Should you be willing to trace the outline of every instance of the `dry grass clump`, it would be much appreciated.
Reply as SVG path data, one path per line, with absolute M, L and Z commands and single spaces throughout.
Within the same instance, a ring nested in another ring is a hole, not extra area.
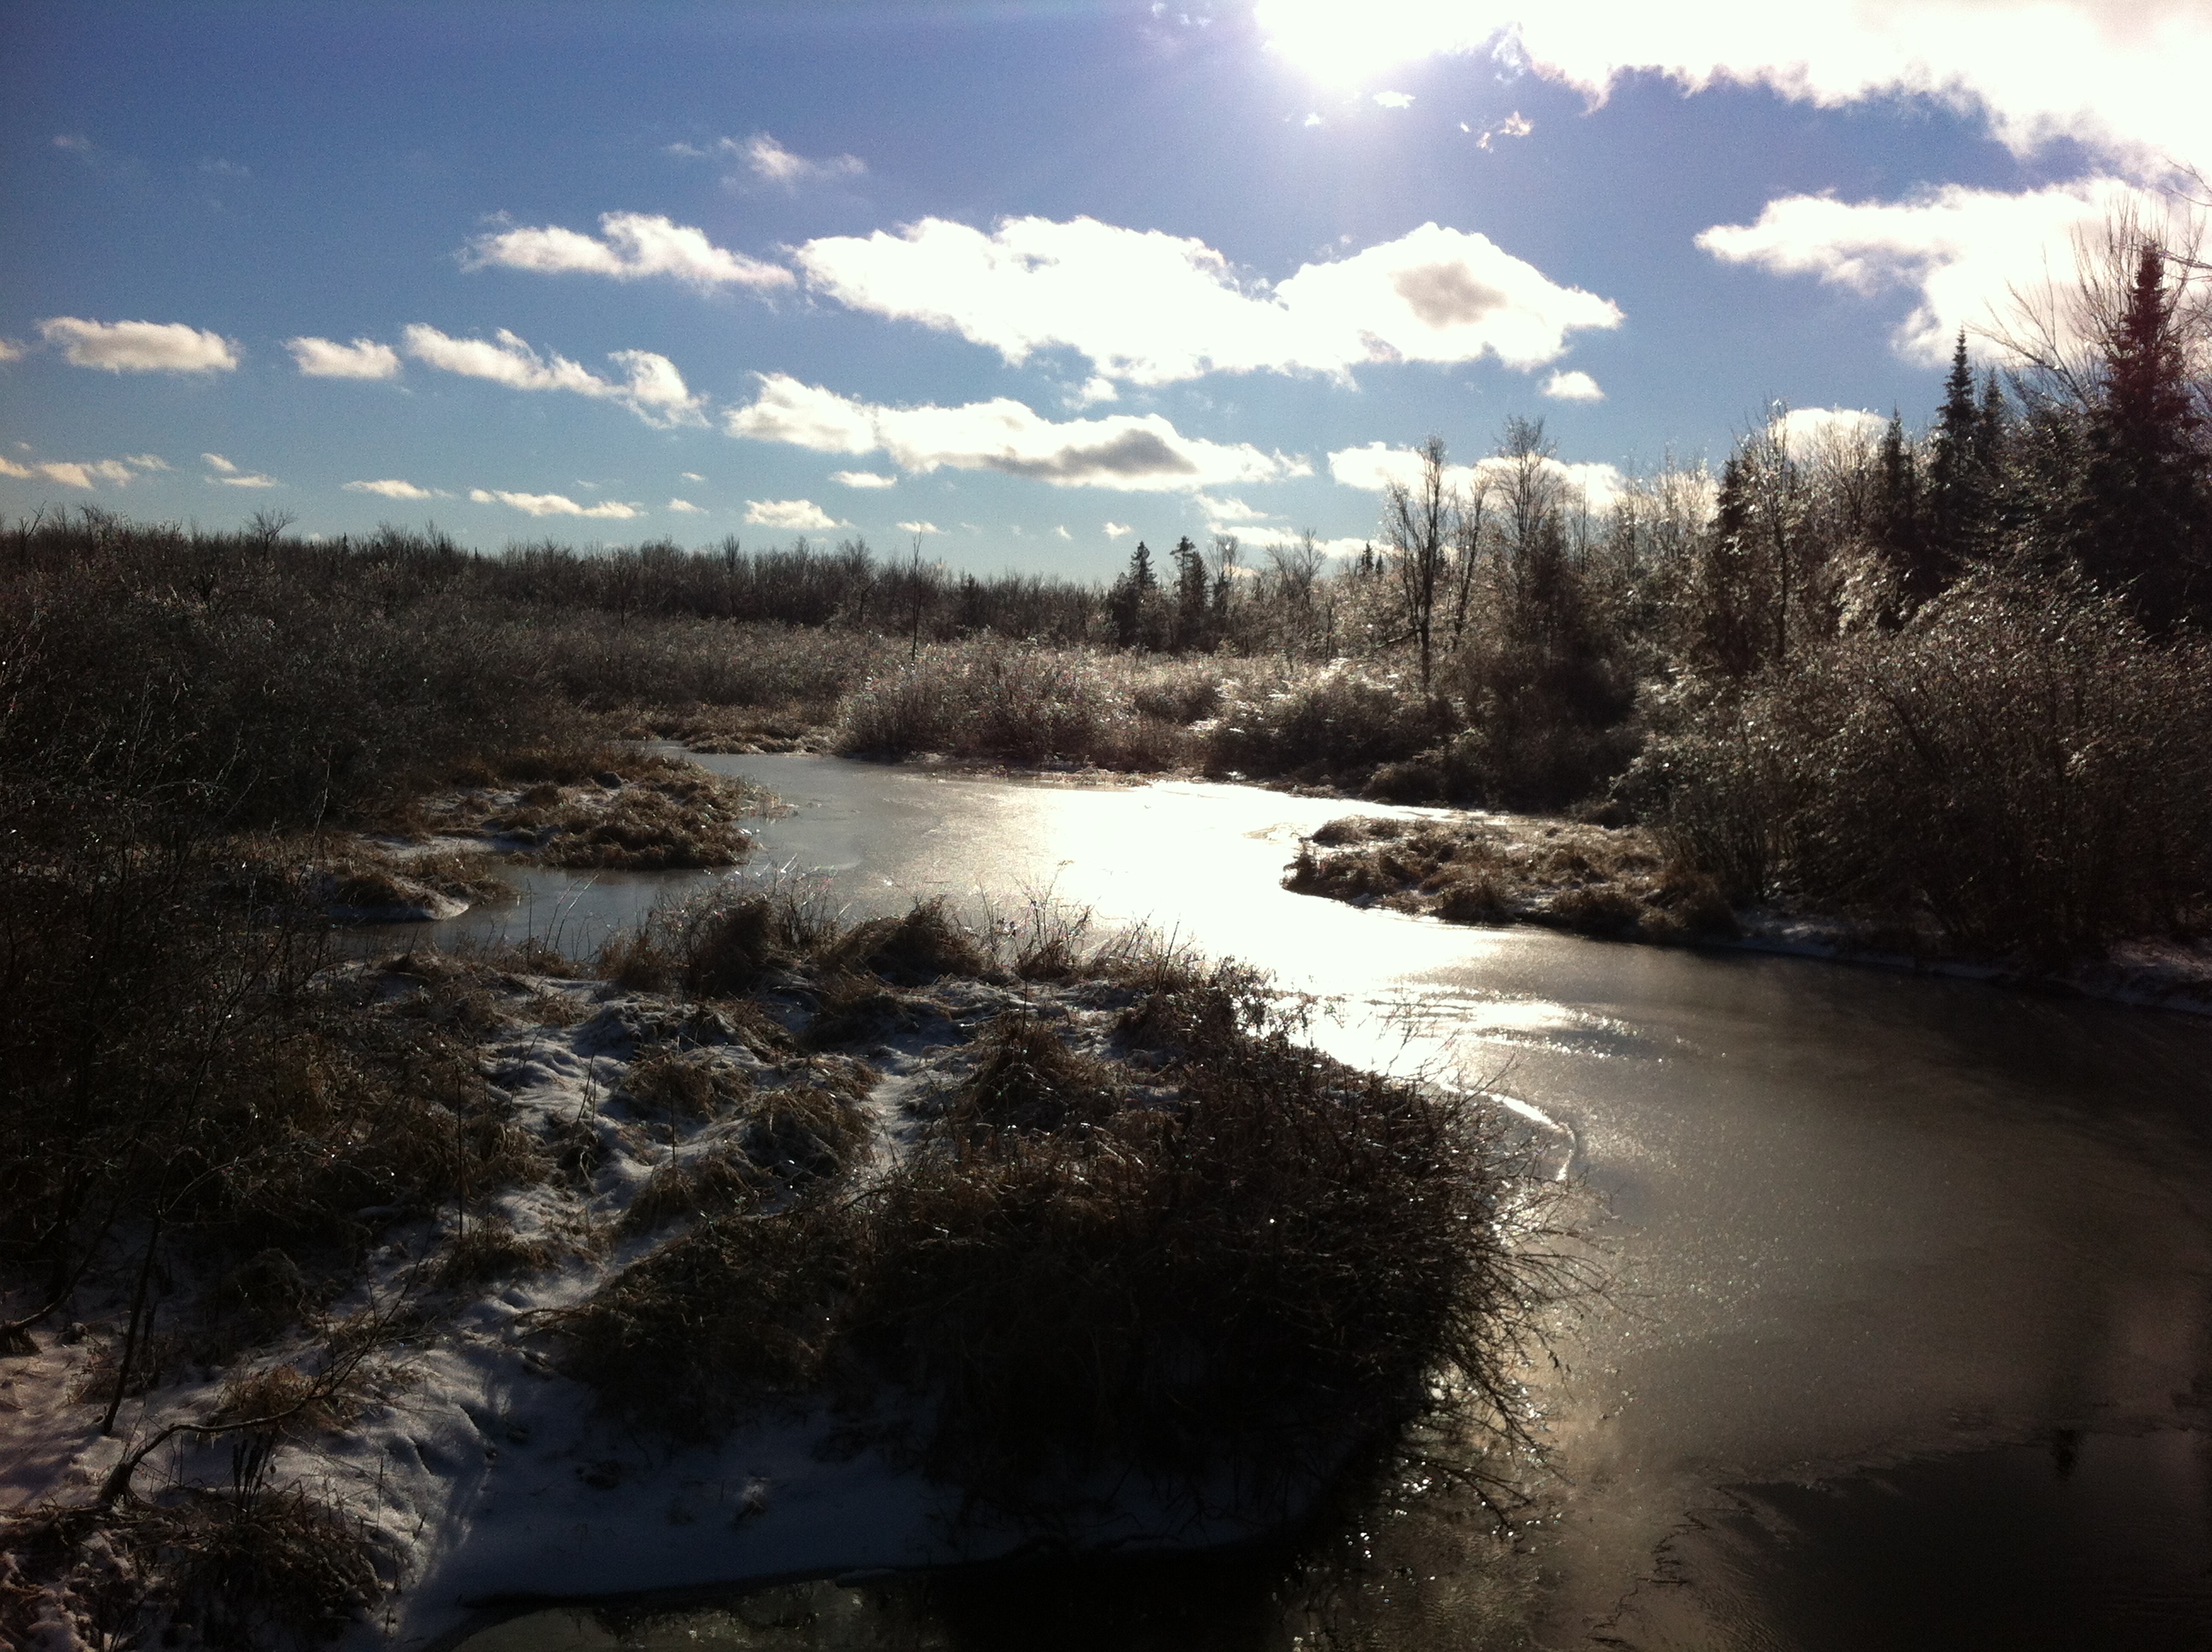
M 222 1652 L 250 1652 L 276 1645 L 318 1646 L 366 1617 L 385 1593 L 375 1547 L 367 1529 L 299 1486 L 193 1492 L 179 1502 L 157 1506 L 132 1503 L 109 1509 L 46 1509 L 0 1521 L 0 1540 L 15 1564 L 12 1575 L 0 1574 L 0 1641 L 26 1647 L 45 1643 L 59 1626 L 40 1611 L 52 1600 L 93 1646 L 138 1645 L 148 1625 L 167 1619 L 164 1641 L 205 1645 Z
M 267 1418 L 267 1431 L 279 1436 L 297 1436 L 337 1429 L 351 1422 L 360 1412 L 359 1400 L 352 1387 L 320 1382 L 291 1364 L 283 1364 L 233 1375 L 223 1386 L 217 1406 L 208 1420 L 217 1424 L 255 1424 Z
M 1534 829 L 1482 821 L 1457 823 L 1353 817 L 1327 823 L 1304 843 L 1284 882 L 1292 890 L 1352 901 L 1374 901 L 1401 910 L 1431 913 L 1449 921 L 1484 924 L 1534 923 L 1598 937 L 1662 941 L 1729 937 L 1737 932 L 1734 917 L 1715 884 L 1646 831 L 1583 825 L 1550 825 Z
M 1157 770 L 1186 764 L 1194 752 L 1191 739 L 1179 725 L 1138 704 L 1139 687 L 1155 690 L 1149 701 L 1168 710 L 1191 691 L 1158 693 L 1167 686 L 1124 654 L 985 638 L 976 641 L 931 645 L 914 658 L 873 674 L 846 698 L 840 709 L 836 749 L 853 755 L 898 757 L 924 751 L 988 761 L 1033 763 L 1057 761 L 1132 771 Z
M 1187 1487 L 1232 1467 L 1248 1486 L 1308 1485 L 1354 1444 L 1391 1431 L 1425 1409 L 1437 1371 L 1450 1369 L 1510 1427 L 1511 1309 L 1525 1290 L 1502 1235 L 1504 1156 L 1473 1114 L 1455 1103 L 1320 1058 L 1249 1004 L 1201 984 L 1135 1020 L 1200 1033 L 1174 1066 L 1179 1099 L 1099 1114 L 1079 1090 L 1060 1100 L 1060 1129 L 1024 1129 L 939 1138 L 889 1177 L 872 1203 L 873 1250 L 850 1334 L 869 1362 L 930 1403 L 916 1448 L 932 1470 L 991 1495 L 1019 1497 L 1076 1485 L 1097 1471 L 1132 1467 Z
M 624 1236 L 650 1232 L 680 1219 L 750 1211 L 758 1205 L 763 1178 L 757 1166 L 742 1147 L 726 1143 L 672 1161 L 653 1170 L 624 1210 L 617 1224 L 617 1232 Z
M 993 965 L 981 941 L 960 921 L 943 896 L 919 899 L 902 916 L 862 921 L 839 938 L 823 955 L 827 967 L 865 969 L 896 985 L 925 986 L 947 975 L 976 976 L 988 973 Z
M 1028 1010 L 1015 1010 L 997 1016 L 978 1039 L 979 1057 L 975 1072 L 959 1086 L 939 1121 L 940 1128 L 966 1145 L 975 1145 L 996 1132 L 1019 1130 L 1055 1133 L 1103 1121 L 1120 1107 L 1127 1080 L 1112 1064 L 1072 1052 L 1061 1030 Z
M 1205 735 L 1205 767 L 1212 774 L 1289 778 L 1301 782 L 1364 788 L 1380 767 L 1413 759 L 1451 733 L 1449 708 L 1426 698 L 1397 673 L 1370 673 L 1341 663 L 1285 678 L 1228 683 L 1215 720 Z
M 711 1049 L 655 1050 L 632 1063 L 622 1082 L 620 1096 L 641 1114 L 655 1119 L 699 1121 L 712 1118 L 749 1098 L 753 1088 L 750 1074 Z
M 447 1289 L 471 1291 L 499 1280 L 541 1272 L 556 1260 L 556 1248 L 546 1241 L 525 1238 L 503 1219 L 495 1218 L 473 1220 L 460 1230 L 429 1265 L 428 1276 L 434 1285 Z
M 448 805 L 445 829 L 481 831 L 507 841 L 527 858 L 544 865 L 576 869 L 667 870 L 732 865 L 750 851 L 751 839 L 740 823 L 768 806 L 766 794 L 744 782 L 659 756 L 628 753 L 619 768 L 601 768 L 574 784 L 540 780 L 501 805 L 490 793 L 467 793 Z
M 1143 1075 L 1071 1044 L 1072 1028 L 1024 1010 L 1000 1016 L 980 1035 L 974 1067 L 902 1162 L 857 1187 L 851 1174 L 869 1137 L 858 1104 L 825 1084 L 758 1090 L 712 1146 L 658 1171 L 623 1225 L 641 1232 L 688 1216 L 693 1225 L 627 1267 L 584 1306 L 553 1321 L 568 1339 L 568 1367 L 617 1412 L 694 1438 L 776 1398 L 907 1396 L 877 1419 L 927 1470 L 1006 1506 L 1066 1497 L 1099 1474 L 1136 1470 L 1193 1496 L 1228 1473 L 1255 1497 L 1292 1495 L 1426 1409 L 1441 1370 L 1494 1408 L 1493 1425 L 1510 1433 L 1517 1308 L 1532 1285 L 1507 1248 L 1510 1160 L 1474 1114 L 1454 1101 L 1346 1069 L 1315 1054 L 1270 1014 L 1249 972 L 1160 954 L 1119 960 L 1125 980 L 1149 979 L 1108 1048 L 1147 1051 Z M 757 1202 L 762 1166 L 799 1196 L 772 1208 Z
M 681 1438 L 705 1438 L 775 1398 L 796 1398 L 817 1389 L 825 1379 L 840 1308 L 848 1291 L 862 1242 L 860 1218 L 845 1201 L 819 1195 L 767 1216 L 729 1212 L 710 1215 L 624 1269 L 581 1307 L 551 1319 L 568 1341 L 567 1368 L 618 1413 Z

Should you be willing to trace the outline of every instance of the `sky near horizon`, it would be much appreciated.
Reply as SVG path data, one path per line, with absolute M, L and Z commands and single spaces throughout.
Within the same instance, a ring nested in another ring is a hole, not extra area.
M 1306 529 L 1344 548 L 1373 534 L 1382 485 L 1432 432 L 1463 462 L 1489 452 L 1508 416 L 1537 417 L 1593 497 L 1671 454 L 1714 462 L 1778 400 L 1805 426 L 1931 414 L 1955 330 L 1983 326 L 2008 290 L 2071 271 L 2074 233 L 2125 203 L 2157 216 L 2177 176 L 2212 169 L 2212 7 L 2197 0 L 1738 0 L 1663 9 L 1634 0 L 1292 0 L 530 3 L 0 3 L 0 516 L 82 505 L 223 529 L 266 509 L 321 535 L 434 523 L 465 544 L 866 540 L 973 570 L 1106 574 L 1135 544 L 1232 532 L 1253 552 Z

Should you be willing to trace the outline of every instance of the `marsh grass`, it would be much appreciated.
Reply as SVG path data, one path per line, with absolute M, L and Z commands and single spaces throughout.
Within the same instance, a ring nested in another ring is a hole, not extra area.
M 763 1087 L 655 1174 L 622 1221 L 629 1234 L 690 1224 L 617 1273 L 583 1306 L 548 1317 L 566 1342 L 568 1367 L 618 1413 L 685 1437 L 704 1437 L 766 1406 L 834 1400 L 855 1409 L 884 1449 L 1000 1509 L 1049 1507 L 1099 1475 L 1138 1471 L 1178 1498 L 1210 1497 L 1233 1482 L 1261 1503 L 1305 1497 L 1355 1451 L 1394 1435 L 1437 1404 L 1438 1374 L 1509 1435 L 1521 1313 L 1539 1290 L 1511 1252 L 1518 1171 L 1510 1152 L 1474 1113 L 1448 1096 L 1342 1068 L 1302 1042 L 1250 971 L 1120 938 L 1088 952 L 1068 939 L 1065 969 L 1120 994 L 1121 1014 L 1103 1025 L 1032 1008 L 1008 1009 L 977 1033 L 966 1077 L 929 1107 L 908 1150 L 870 1165 L 865 1069 L 810 1057 L 819 1078 Z M 825 969 L 848 974 L 870 958 L 892 975 L 915 970 L 913 953 L 886 937 L 922 941 L 930 973 L 990 957 L 939 908 L 923 904 L 894 926 L 813 927 L 798 945 L 769 903 L 744 920 L 782 939 L 778 992 L 801 992 Z
M 1644 830 L 1563 823 L 1528 829 L 1518 823 L 1347 817 L 1325 823 L 1304 843 L 1284 882 L 1293 891 L 1352 901 L 1372 901 L 1400 910 L 1433 914 L 1449 921 L 1491 925 L 1528 922 L 1601 938 L 1665 942 L 1727 938 L 1737 932 L 1736 920 L 1716 885 L 1664 840 Z

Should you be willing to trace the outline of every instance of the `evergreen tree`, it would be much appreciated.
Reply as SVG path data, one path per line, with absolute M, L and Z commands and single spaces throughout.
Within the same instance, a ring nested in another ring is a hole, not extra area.
M 1980 549 L 1986 513 L 1985 478 L 1979 461 L 1982 447 L 1980 410 L 1964 332 L 1960 330 L 1945 386 L 1945 396 L 1929 446 L 1925 564 L 1915 569 L 1917 578 L 1908 582 L 1915 597 L 1923 600 L 1976 557 Z
M 1180 538 L 1170 554 L 1176 568 L 1172 647 L 1179 653 L 1202 650 L 1209 646 L 1207 635 L 1209 585 L 1204 556 L 1188 535 Z
M 1933 593 L 1937 583 L 1928 561 L 1921 471 L 1918 456 L 1905 435 L 1900 416 L 1894 410 L 1879 450 L 1873 525 L 1880 553 L 1891 566 L 1908 604 L 1916 604 Z
M 1137 647 L 1143 639 L 1146 609 L 1158 584 L 1152 568 L 1149 548 L 1140 540 L 1131 556 L 1128 568 L 1115 580 L 1108 594 L 1106 610 L 1118 646 L 1126 648 Z
M 2076 558 L 2094 580 L 2125 592 L 2144 621 L 2157 631 L 2212 612 L 2212 475 L 2175 313 L 2178 295 L 2166 287 L 2161 249 L 2147 244 L 2141 253 L 2126 308 L 2106 344 L 2099 394 L 2090 410 L 2086 434 L 2087 460 L 2074 504 L 2070 537 Z

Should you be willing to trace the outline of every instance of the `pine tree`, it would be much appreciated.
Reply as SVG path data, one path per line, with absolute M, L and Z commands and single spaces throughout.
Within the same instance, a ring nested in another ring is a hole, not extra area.
M 1208 579 L 1203 555 L 1187 535 L 1180 538 L 1170 554 L 1176 568 L 1175 610 L 1172 646 L 1176 652 L 1202 650 L 1207 647 Z
M 1963 329 L 1958 335 L 1951 369 L 1946 379 L 1944 400 L 1930 440 L 1928 473 L 1925 566 L 1917 569 L 1913 595 L 1923 599 L 1978 556 L 1984 528 L 1986 503 L 1984 477 L 1978 459 L 1981 445 L 1980 413 Z
M 1908 604 L 1916 604 L 1933 593 L 1938 582 L 1928 562 L 1921 470 L 1918 456 L 1905 435 L 1900 416 L 1893 411 L 1879 452 L 1874 526 L 1881 556 L 1890 565 Z
M 1141 540 L 1132 555 L 1128 568 L 1115 580 L 1108 594 L 1106 609 L 1118 647 L 1134 647 L 1143 640 L 1146 607 L 1158 588 L 1148 548 Z
M 2175 314 L 2177 296 L 2165 283 L 2164 255 L 2155 245 L 2143 246 L 2126 308 L 2106 343 L 2098 398 L 2090 410 L 2087 435 L 2087 455 L 2072 513 L 2071 538 L 2076 560 L 2095 581 L 2128 594 L 2137 612 L 2155 630 L 2165 631 L 2185 618 L 2212 614 L 2212 474 Z

